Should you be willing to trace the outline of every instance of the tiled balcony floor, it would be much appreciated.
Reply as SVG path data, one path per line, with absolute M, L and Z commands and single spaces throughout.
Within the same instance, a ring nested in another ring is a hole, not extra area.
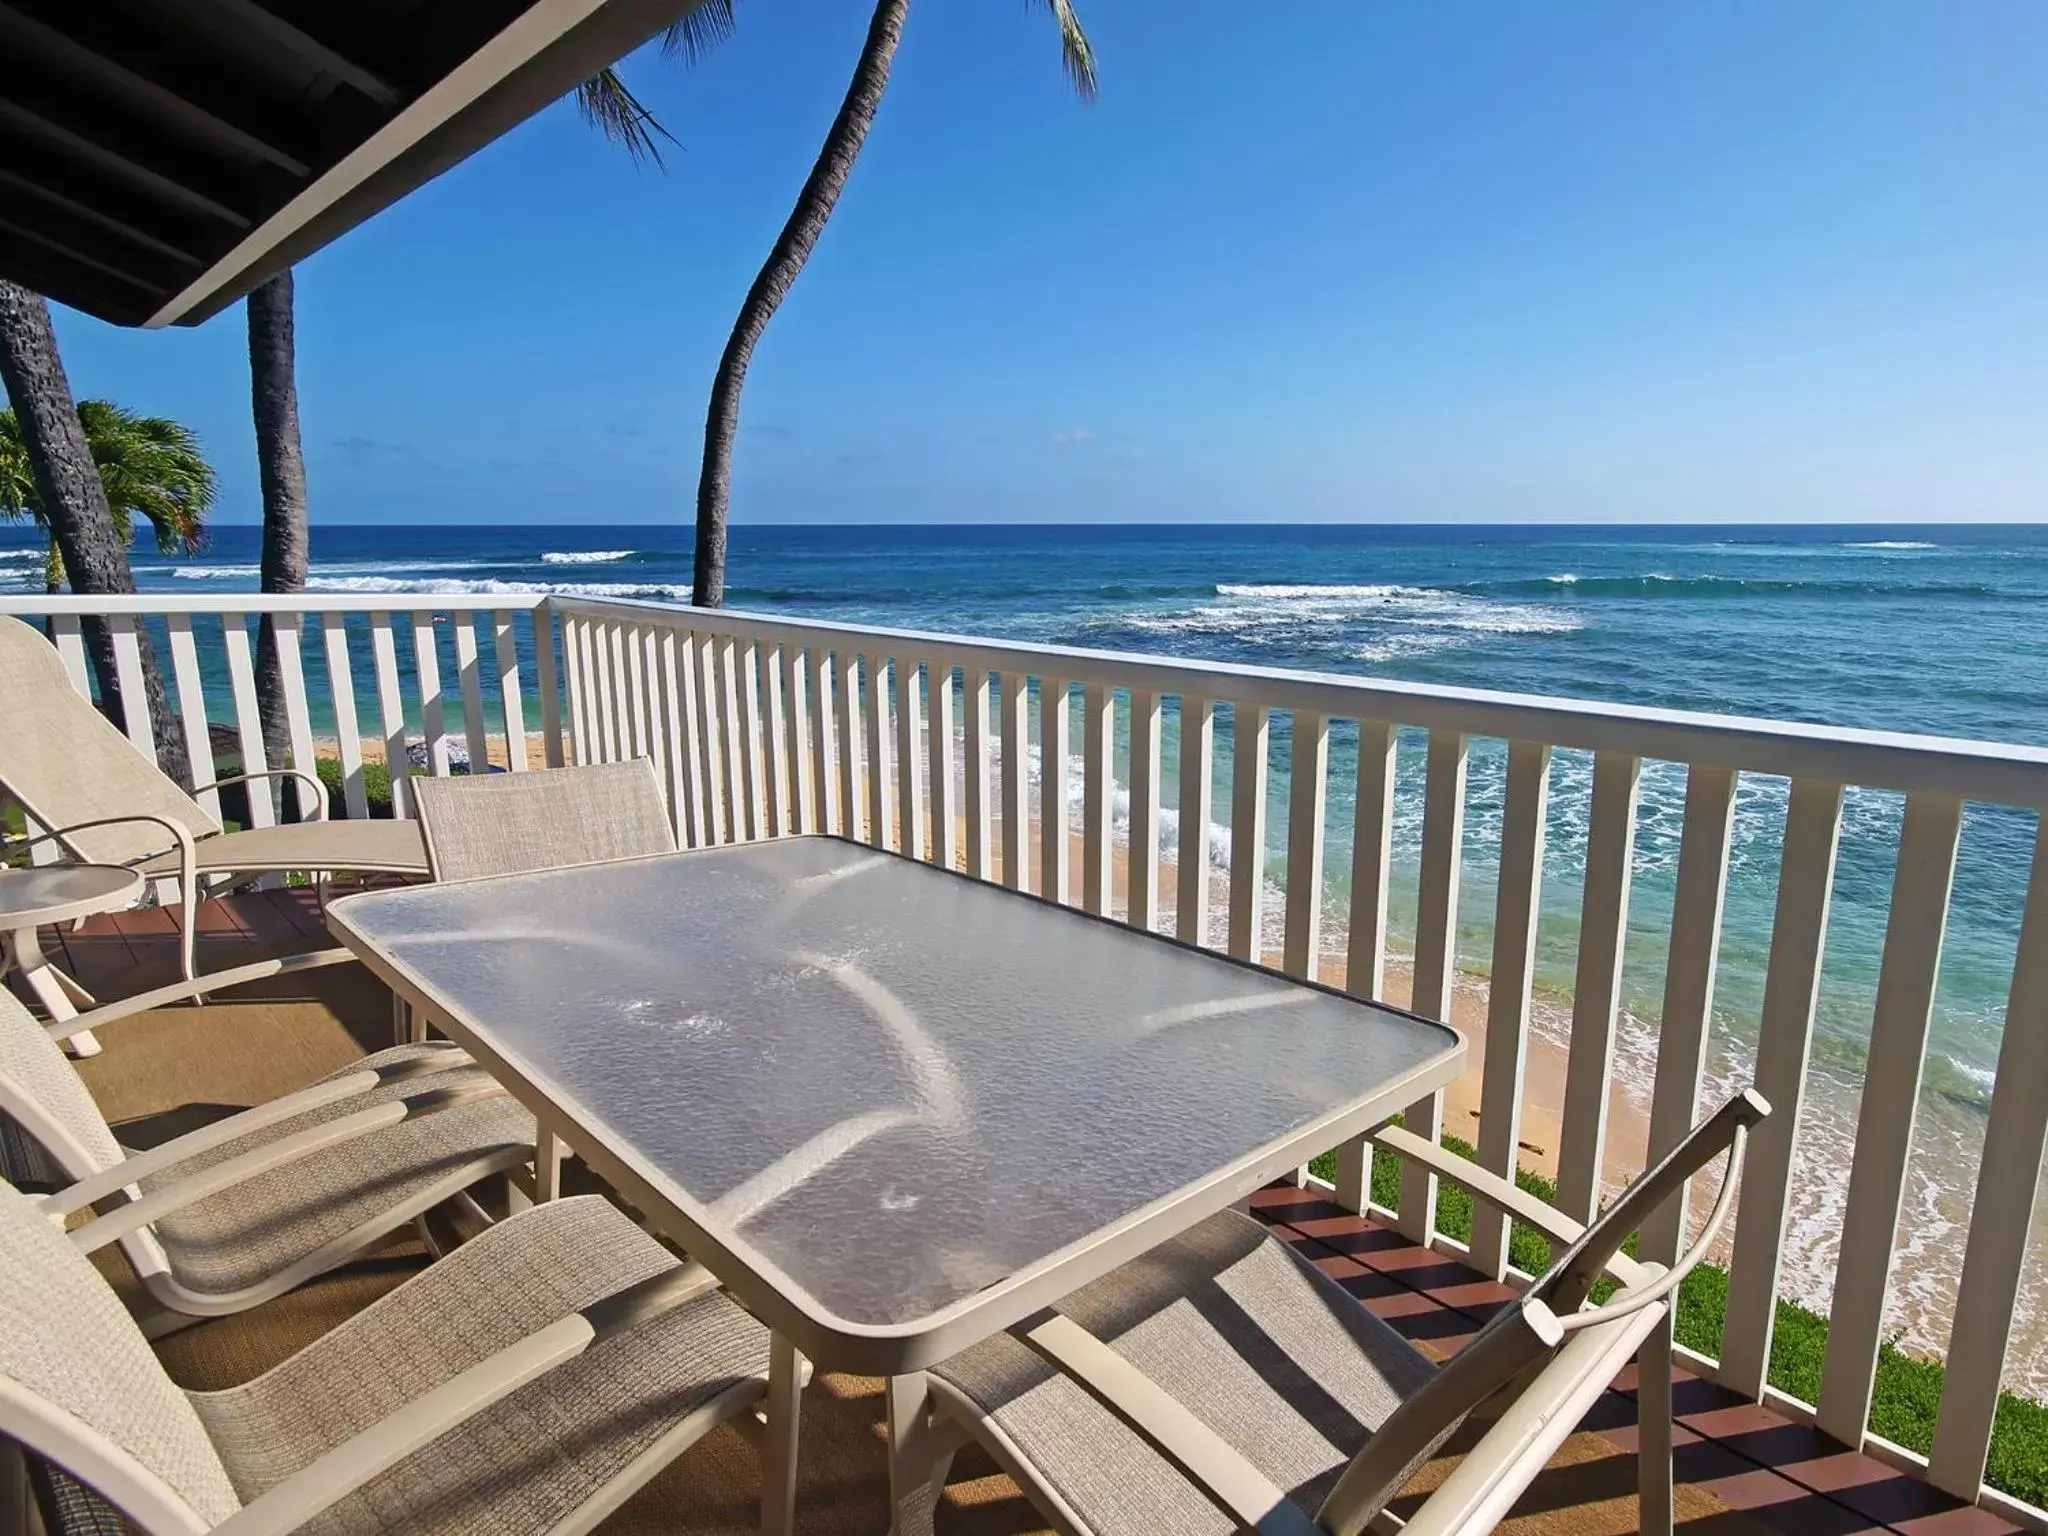
M 389 997 L 357 967 L 347 966 L 245 989 L 234 1003 L 159 1011 L 108 1030 L 102 1055 L 78 1064 L 103 1107 L 133 1143 L 155 1140 L 201 1119 L 287 1091 L 390 1040 Z M 1789 1536 L 1990 1536 L 2013 1528 L 1702 1380 L 1681 1383 L 1678 1461 L 1681 1529 L 1704 1536 L 1781 1532 Z M 1367 1306 L 1432 1355 L 1453 1353 L 1511 1293 L 1463 1267 L 1302 1191 L 1275 1187 L 1256 1197 L 1256 1212 Z M 193 1328 L 161 1346 L 173 1375 L 193 1388 L 224 1386 L 255 1375 L 403 1279 L 425 1260 L 417 1248 L 397 1247 L 246 1316 Z M 887 1518 L 880 1382 L 824 1373 L 807 1396 L 798 1528 L 807 1533 L 881 1533 Z M 1518 1506 L 1505 1531 L 1533 1536 L 1597 1536 L 1634 1530 L 1635 1396 L 1625 1372 Z M 608 1521 L 604 1532 L 751 1530 L 758 1477 L 750 1447 L 724 1429 L 695 1448 Z M 44 938 L 87 987 L 111 998 L 176 975 L 172 931 L 164 913 L 143 910 Z M 277 889 L 207 904 L 201 964 L 211 970 L 269 953 L 318 946 L 326 936 L 309 892 Z M 972 1451 L 960 1456 L 938 1528 L 971 1536 L 1015 1536 L 1043 1528 L 1033 1510 L 984 1456 Z M 1406 1496 L 1410 1507 L 1452 1464 L 1456 1441 Z

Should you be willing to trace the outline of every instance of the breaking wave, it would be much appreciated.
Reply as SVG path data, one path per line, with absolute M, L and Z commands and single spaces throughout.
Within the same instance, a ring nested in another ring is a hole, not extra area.
M 1624 576 L 1582 576 L 1571 571 L 1540 578 L 1474 582 L 1459 588 L 1460 592 L 1593 597 L 1692 598 L 1760 597 L 1779 593 L 1816 597 L 1984 597 L 2000 595 L 2000 588 L 1984 583 L 1927 583 L 1887 580 L 1806 581 L 1772 577 L 1737 577 L 1717 575 L 1680 576 L 1657 572 Z
M 384 576 L 324 576 L 316 573 L 308 579 L 308 590 L 327 592 L 351 592 L 371 594 L 456 593 L 475 595 L 533 596 L 552 595 L 605 598 L 687 599 L 690 589 L 687 583 L 633 582 L 542 582 L 487 578 L 419 580 Z
M 574 565 L 608 563 L 630 558 L 638 552 L 633 550 L 610 550 L 606 551 L 547 551 L 540 556 L 542 563 L 553 565 Z

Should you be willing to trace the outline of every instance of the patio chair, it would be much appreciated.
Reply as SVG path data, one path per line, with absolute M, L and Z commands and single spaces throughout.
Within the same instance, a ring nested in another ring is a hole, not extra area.
M 535 1122 L 464 1053 L 446 1044 L 408 1045 L 379 1052 L 297 1091 L 139 1152 L 124 1149 L 52 1035 L 84 1021 L 45 1027 L 11 994 L 0 988 L 0 1108 L 58 1165 L 66 1185 L 38 1198 L 47 1215 L 62 1217 L 119 1200 L 77 1235 L 84 1252 L 118 1242 L 149 1294 L 172 1314 L 148 1324 L 154 1333 L 252 1307 L 352 1259 L 395 1231 L 483 1180 L 526 1166 L 534 1156 Z
M 929 1496 L 941 1483 L 953 1448 L 973 1437 L 1016 1479 L 1050 1522 L 1069 1536 L 1110 1536 L 1167 1529 L 1202 1536 L 1248 1530 L 1292 1536 L 1359 1536 L 1469 1415 L 1492 1418 L 1490 1427 L 1405 1525 L 1406 1536 L 1471 1536 L 1492 1530 L 1667 1311 L 1676 1288 L 1712 1244 L 1729 1210 L 1747 1134 L 1769 1109 L 1754 1092 L 1734 1097 L 1585 1228 L 1502 1179 L 1396 1128 L 1377 1133 L 1387 1149 L 1421 1159 L 1483 1201 L 1545 1233 L 1559 1250 L 1549 1270 L 1440 1367 L 1256 1222 L 1234 1211 L 1222 1213 L 1025 1322 L 932 1368 Z M 1725 1150 L 1730 1159 L 1717 1203 L 1690 1250 L 1670 1269 L 1625 1258 L 1620 1245 L 1692 1175 Z M 1581 1310 L 1603 1272 L 1621 1286 L 1602 1306 Z M 1646 1457 L 1643 1475 L 1669 1483 L 1670 1466 Z
M 42 834 L 79 860 L 139 868 L 144 874 L 178 882 L 181 975 L 196 978 L 196 909 L 202 880 L 251 875 L 334 870 L 419 876 L 428 872 L 419 830 L 411 821 L 373 819 L 330 821 L 324 787 L 315 775 L 293 767 L 232 776 L 199 786 L 201 790 L 287 777 L 305 786 L 314 808 L 312 820 L 227 833 L 218 819 L 168 777 L 73 686 L 57 651 L 38 631 L 15 617 L 0 616 L 0 697 L 8 709 L 9 729 L 0 735 L 0 789 L 44 829 Z
M 677 1259 L 598 1196 L 550 1202 L 507 1220 L 402 1285 L 264 1375 L 228 1391 L 184 1392 L 173 1383 L 111 1290 L 66 1235 L 28 1197 L 0 1184 L 0 1432 L 91 1490 L 145 1534 L 264 1536 L 295 1530 L 334 1536 L 393 1531 L 531 1536 L 588 1531 L 689 1446 L 727 1420 L 746 1428 L 769 1387 L 771 1348 L 768 1333 L 716 1289 L 707 1271 Z M 770 1430 L 794 1434 L 794 1357 L 777 1354 L 777 1421 Z
M 673 852 L 677 845 L 653 760 L 640 759 L 508 774 L 418 780 L 413 787 L 429 872 L 434 880 L 466 880 Z

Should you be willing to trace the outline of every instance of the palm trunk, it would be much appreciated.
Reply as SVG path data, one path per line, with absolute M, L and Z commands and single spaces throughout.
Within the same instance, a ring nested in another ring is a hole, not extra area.
M 0 279 L 0 375 L 17 416 L 40 499 L 66 575 L 75 593 L 96 595 L 134 593 L 134 580 L 60 360 L 47 303 L 37 294 Z M 153 647 L 146 631 L 138 630 L 148 707 L 160 766 L 188 789 L 193 784 L 182 735 L 170 713 Z M 111 637 L 103 623 L 88 619 L 82 628 L 104 708 L 116 719 L 124 718 Z
M 849 89 L 790 217 L 748 293 L 721 358 L 709 401 L 697 509 L 693 604 L 719 607 L 723 603 L 732 459 L 745 374 L 755 346 L 817 244 L 856 161 L 882 98 L 907 14 L 909 0 L 878 0 Z
M 263 506 L 261 590 L 266 593 L 296 593 L 305 588 L 308 558 L 307 496 L 295 380 L 294 283 L 289 269 L 251 291 L 247 301 L 252 398 Z M 290 744 L 284 682 L 276 638 L 277 619 L 267 614 L 261 621 L 257 666 L 257 690 L 267 764 L 272 768 L 287 765 Z M 313 771 L 312 764 L 295 764 L 304 771 Z M 280 784 L 272 792 L 283 800 Z M 297 805 L 296 787 L 289 798 Z

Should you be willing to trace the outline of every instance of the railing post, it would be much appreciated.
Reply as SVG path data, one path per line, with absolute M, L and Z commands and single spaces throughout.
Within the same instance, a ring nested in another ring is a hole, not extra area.
M 1085 910 L 1102 916 L 1112 912 L 1112 804 L 1114 796 L 1114 693 L 1106 684 L 1092 683 L 1084 688 L 1083 800 L 1084 804 L 1082 904 Z
M 1070 846 L 1068 789 L 1071 722 L 1069 684 L 1065 679 L 1046 677 L 1040 681 L 1041 798 L 1040 814 L 1042 894 L 1061 903 L 1070 901 Z
M 1327 804 L 1328 720 L 1317 712 L 1296 709 L 1291 722 L 1290 793 L 1283 968 L 1294 975 L 1314 980 L 1318 975 L 1323 892 L 1324 824 Z
M 1159 924 L 1159 855 L 1161 747 L 1161 704 L 1158 692 L 1135 689 L 1130 695 L 1131 721 L 1131 774 L 1127 890 L 1127 919 L 1133 926 L 1153 931 Z
M 1946 1360 L 1946 1375 L 1932 1445 L 1929 1479 L 1950 1493 L 1974 1503 L 1981 1485 L 1994 1423 L 2018 1290 L 2034 1230 L 2035 1200 L 2048 1132 L 2048 977 L 2048 823 L 2038 829 L 1979 1175 Z
M 1269 716 L 1264 706 L 1233 702 L 1231 862 L 1228 951 L 1232 956 L 1254 960 L 1262 959 L 1268 776 Z
M 1176 936 L 1190 944 L 1207 945 L 1210 907 L 1209 831 L 1213 816 L 1213 700 L 1185 692 L 1180 699 L 1179 792 L 1176 870 L 1177 901 Z
M 1627 753 L 1595 753 L 1577 963 L 1561 1124 L 1558 1182 L 1560 1208 L 1581 1222 L 1590 1222 L 1598 1212 L 1604 1166 L 1607 1124 L 1639 798 L 1640 759 Z
M 1360 720 L 1356 774 L 1351 893 L 1346 956 L 1346 988 L 1355 995 L 1378 1001 L 1383 992 L 1397 744 L 1397 730 L 1387 722 Z M 1372 1152 L 1364 1137 L 1356 1137 L 1337 1148 L 1336 1202 L 1351 1210 L 1363 1213 L 1370 1205 Z
M 1961 801 L 1951 796 L 1911 795 L 1907 799 L 1882 960 L 1840 1248 L 1816 1421 L 1822 1430 L 1854 1448 L 1860 1447 L 1867 1424 L 1912 1139 L 1961 821 Z
M 1695 763 L 1689 767 L 1664 1000 L 1650 1116 L 1648 1156 L 1652 1163 L 1677 1144 L 1692 1128 L 1704 1067 L 1726 881 L 1736 782 L 1734 770 Z M 1668 1313 L 1643 1343 L 1639 1357 L 1639 1493 L 1643 1531 L 1667 1531 L 1671 1528 L 1672 1384 L 1673 1317 Z M 1669 1264 L 1678 1254 L 1687 1207 L 1687 1187 L 1681 1189 L 1643 1223 L 1638 1254 L 1646 1260 Z
M 1795 779 L 1790 787 L 1776 905 L 1759 1030 L 1755 1086 L 1771 1106 L 1771 1115 L 1751 1133 L 1744 1163 L 1721 1352 L 1721 1381 L 1732 1389 L 1760 1402 L 1766 1384 L 1796 1138 L 1802 1112 L 1843 803 L 1843 786 L 1830 781 Z
M 1512 1181 L 1517 1170 L 1531 993 L 1548 809 L 1550 748 L 1538 743 L 1514 741 L 1509 749 L 1486 1030 L 1478 1148 L 1480 1165 Z M 1496 1280 L 1505 1279 L 1509 1262 L 1509 1222 L 1497 1213 L 1475 1207 L 1470 1248 L 1474 1268 Z
M 1455 978 L 1458 895 L 1466 794 L 1468 743 L 1463 733 L 1432 731 L 1428 739 L 1417 929 L 1411 1008 L 1417 1013 L 1446 1022 L 1451 1018 Z M 1427 1246 L 1435 1237 L 1436 1178 L 1425 1167 L 1412 1161 L 1403 1164 L 1398 1227 L 1412 1242 Z M 1405 1129 L 1435 1144 L 1442 1137 L 1443 1095 L 1439 1092 L 1408 1106 L 1403 1115 Z
M 1029 675 L 1020 669 L 1001 673 L 1001 738 L 1002 760 L 1001 793 L 1003 880 L 1008 887 L 1026 892 L 1032 888 L 1029 869 L 1031 849 L 1028 763 L 1030 747 Z

